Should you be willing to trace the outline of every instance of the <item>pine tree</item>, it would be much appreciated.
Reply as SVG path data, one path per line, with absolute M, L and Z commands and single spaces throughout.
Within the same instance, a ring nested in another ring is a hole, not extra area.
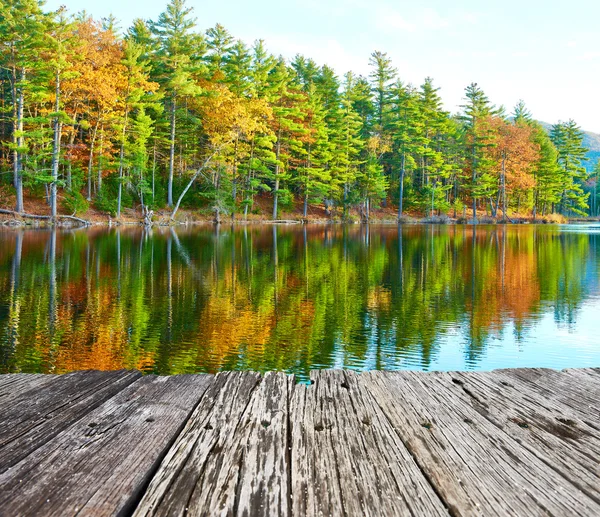
M 0 48 L 0 60 L 2 68 L 8 72 L 10 86 L 11 108 L 11 140 L 10 149 L 12 154 L 13 180 L 16 196 L 16 212 L 23 212 L 23 179 L 25 156 L 28 151 L 24 126 L 28 98 L 40 89 L 44 74 L 44 62 L 41 58 L 41 52 L 44 46 L 44 16 L 41 9 L 42 3 L 36 0 L 0 0 L 0 32 L 4 43 Z
M 589 195 L 584 193 L 583 185 L 587 178 L 587 172 L 582 162 L 586 160 L 585 155 L 588 150 L 582 146 L 583 138 L 583 132 L 572 119 L 566 122 L 560 122 L 552 127 L 550 138 L 558 150 L 557 162 L 561 172 L 561 197 L 559 205 L 560 214 L 576 213 L 584 216 L 588 208 L 587 201 Z
M 331 179 L 330 194 L 342 207 L 344 220 L 348 218 L 348 210 L 350 205 L 358 201 L 358 197 L 352 195 L 357 192 L 353 187 L 362 163 L 361 156 L 363 154 L 364 142 L 360 135 L 363 123 L 359 114 L 355 111 L 352 101 L 352 93 L 354 78 L 349 72 L 345 79 L 344 91 L 341 97 L 338 115 L 329 125 L 329 141 L 331 145 Z
M 390 103 L 391 93 L 390 88 L 397 75 L 397 71 L 392 65 L 391 60 L 386 53 L 376 51 L 371 54 L 369 64 L 372 68 L 370 75 L 373 97 L 374 95 L 374 116 L 371 127 L 371 135 L 377 137 L 378 144 L 377 146 L 387 151 L 378 154 L 381 166 L 388 181 L 392 174 L 392 170 L 393 166 L 391 162 L 393 158 L 391 155 L 391 136 L 387 130 L 389 126 Z
M 420 182 L 423 195 L 423 205 L 433 212 L 444 198 L 444 193 L 452 186 L 448 181 L 452 168 L 445 163 L 442 148 L 442 143 L 447 125 L 448 114 L 442 110 L 442 102 L 438 93 L 439 89 L 434 87 L 432 78 L 427 77 L 419 89 L 418 116 L 420 120 L 420 136 L 418 140 L 419 145 L 416 151 L 421 172 Z
M 512 118 L 516 124 L 530 124 L 533 120 L 531 112 L 527 109 L 524 100 L 519 100 L 513 111 Z
M 306 97 L 294 88 L 293 77 L 284 60 L 281 57 L 270 75 L 270 90 L 268 94 L 268 99 L 273 111 L 273 132 L 276 138 L 275 143 L 275 161 L 272 173 L 273 191 L 273 211 L 272 218 L 277 220 L 280 198 L 289 199 L 290 191 L 282 187 L 282 182 L 291 179 L 290 173 L 293 163 L 293 154 L 303 148 L 299 137 L 305 132 L 304 123 L 305 114 L 300 107 Z
M 61 141 L 63 124 L 69 121 L 67 114 L 63 111 L 62 92 L 62 81 L 68 78 L 73 69 L 74 49 L 75 39 L 73 33 L 73 24 L 62 8 L 56 13 L 56 17 L 49 23 L 47 35 L 50 39 L 50 58 L 48 62 L 53 77 L 54 97 L 52 118 L 53 132 L 50 193 L 51 218 L 55 221 L 58 213 L 59 168 L 61 156 Z
M 600 160 L 598 160 L 595 165 L 592 171 L 590 179 L 590 187 L 591 191 L 590 198 L 590 216 L 595 217 L 600 216 L 600 207 L 598 202 L 600 195 Z
M 252 57 L 248 48 L 241 40 L 237 40 L 228 53 L 224 58 L 225 62 L 223 68 L 227 83 L 232 91 L 239 96 L 249 96 L 251 92 L 252 72 L 251 67 L 252 61 Z
M 147 142 L 152 134 L 153 122 L 146 112 L 147 108 L 156 111 L 157 107 L 153 95 L 159 85 L 149 81 L 148 63 L 141 60 L 145 49 L 131 40 L 127 40 L 124 49 L 123 66 L 125 70 L 126 83 L 122 98 L 122 118 L 119 122 L 121 127 L 118 174 L 117 218 L 121 217 L 122 191 L 125 183 L 130 184 L 130 179 L 124 177 L 125 167 L 132 169 L 139 189 L 140 197 L 143 206 L 143 175 L 146 168 L 147 160 L 144 156 L 147 150 Z M 133 122 L 133 132 L 129 127 Z
M 206 31 L 206 42 L 208 51 L 205 57 L 208 67 L 209 74 L 214 80 L 219 81 L 224 80 L 224 66 L 226 65 L 227 57 L 234 46 L 234 39 L 226 28 L 219 23 Z
M 326 111 L 322 105 L 322 101 L 313 82 L 308 88 L 307 99 L 305 110 L 304 123 L 307 131 L 302 140 L 304 144 L 302 162 L 298 169 L 298 181 L 303 199 L 303 217 L 307 218 L 309 202 L 319 202 L 329 194 L 331 177 L 328 165 L 331 159 L 329 140 L 329 133 L 326 123 Z
M 484 197 L 489 193 L 488 189 L 489 185 L 487 171 L 491 164 L 485 158 L 485 149 L 493 144 L 493 137 L 488 122 L 490 116 L 498 113 L 481 88 L 476 83 L 472 83 L 465 88 L 466 104 L 461 106 L 463 113 L 461 117 L 466 129 L 466 136 L 469 148 L 469 164 L 471 176 L 471 184 L 472 212 L 473 222 L 477 223 L 477 202 L 479 198 Z
M 375 114 L 375 119 L 374 123 L 375 131 L 382 137 L 385 125 L 385 117 L 388 110 L 390 99 L 390 87 L 397 75 L 397 70 L 392 66 L 391 61 L 387 54 L 379 51 L 376 51 L 371 54 L 369 64 L 372 68 L 370 75 L 372 83 L 372 90 L 374 94 Z
M 391 114 L 388 126 L 391 136 L 393 148 L 393 168 L 398 171 L 398 219 L 403 218 L 405 194 L 406 172 L 417 171 L 416 162 L 413 156 L 417 149 L 417 139 L 422 130 L 419 115 L 419 98 L 417 92 L 410 86 L 398 81 L 391 89 Z
M 195 26 L 195 19 L 191 15 L 194 8 L 186 7 L 185 0 L 171 0 L 166 9 L 159 17 L 157 21 L 150 24 L 151 29 L 158 42 L 154 79 L 160 84 L 165 92 L 166 110 L 169 114 L 169 151 L 167 197 L 167 203 L 168 207 L 173 207 L 173 180 L 174 176 L 178 101 L 182 96 L 198 94 L 200 90 L 192 78 L 193 74 L 197 73 L 199 64 L 198 60 L 204 53 L 203 39 L 192 31 Z

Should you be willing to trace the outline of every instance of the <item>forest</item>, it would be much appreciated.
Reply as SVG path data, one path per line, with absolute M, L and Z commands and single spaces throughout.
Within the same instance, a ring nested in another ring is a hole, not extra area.
M 319 66 L 311 57 L 298 55 L 290 61 L 271 53 L 261 39 L 250 44 L 237 39 L 220 25 L 201 31 L 186 0 L 171 0 L 157 20 L 136 19 L 131 27 L 122 29 L 113 17 L 97 20 L 84 12 L 73 14 L 63 8 L 48 13 L 39 0 L 0 0 L 0 203 L 4 212 L 25 213 L 27 200 L 39 200 L 55 221 L 59 214 L 85 215 L 91 208 L 119 219 L 126 210 L 149 217 L 159 211 L 175 222 L 183 209 L 213 219 L 280 218 L 282 213 L 295 211 L 305 220 L 316 205 L 333 220 L 369 222 L 375 210 L 383 206 L 401 221 L 408 215 L 460 218 L 474 222 L 488 218 L 506 222 L 517 215 L 550 220 L 579 216 L 598 216 L 599 164 L 586 170 L 582 131 L 573 119 L 555 124 L 548 133 L 521 102 L 511 109 L 495 106 L 476 82 L 466 86 L 459 113 L 444 111 L 438 87 L 429 76 L 418 87 L 404 81 L 387 53 L 374 50 L 369 61 L 370 71 L 367 77 L 348 72 L 340 78 L 330 66 Z

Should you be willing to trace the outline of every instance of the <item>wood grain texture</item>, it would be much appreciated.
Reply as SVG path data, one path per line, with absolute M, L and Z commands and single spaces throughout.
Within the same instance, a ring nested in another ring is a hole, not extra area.
M 556 402 L 568 407 L 577 412 L 593 426 L 597 426 L 600 419 L 600 406 L 598 402 L 600 398 L 600 386 L 594 377 L 586 376 L 582 378 L 582 373 L 575 370 L 558 371 L 550 369 L 532 368 L 524 369 L 505 369 L 488 372 L 491 377 L 500 379 L 510 385 L 517 381 L 524 383 L 525 389 L 542 397 Z
M 314 384 L 308 387 L 298 386 L 293 394 L 291 431 L 292 467 L 291 476 L 293 515 L 447 515 L 447 511 L 371 395 L 359 387 L 357 374 L 340 371 L 317 371 L 310 374 Z
M 81 372 L 60 376 L 0 375 L 0 515 L 278 515 L 282 516 L 427 515 L 600 515 L 600 371 L 596 369 L 551 370 L 541 369 L 516 369 L 474 373 L 373 372 L 317 371 L 311 373 L 312 385 L 296 384 L 294 378 L 282 373 L 226 372 L 211 376 L 140 377 L 136 372 Z
M 509 435 L 482 415 L 483 408 L 476 408 L 461 396 L 449 377 L 411 372 L 370 372 L 361 376 L 361 384 L 370 391 L 393 423 L 402 439 L 453 514 L 510 515 L 600 515 L 600 505 Z
M 55 377 L 50 384 L 43 384 L 23 392 L 19 396 L 14 398 L 2 408 L 2 419 L 0 419 L 0 474 L 9 468 L 60 433 L 72 424 L 116 394 L 141 376 L 139 372 L 118 371 L 114 372 L 84 371 Z
M 227 372 L 218 374 L 202 401 L 191 416 L 186 426 L 164 459 L 157 473 L 152 480 L 134 515 L 229 515 L 237 513 L 238 485 L 245 446 L 257 446 L 243 440 L 248 435 L 243 431 L 249 429 L 250 417 L 248 410 L 254 393 L 261 381 L 261 375 L 249 372 Z
M 577 412 L 569 406 L 538 395 L 531 389 L 528 383 L 507 383 L 487 373 L 470 373 L 432 374 L 448 388 L 454 389 L 457 396 L 466 404 L 471 404 L 475 410 L 510 436 L 542 461 L 596 501 L 600 503 L 600 494 L 598 490 L 600 479 L 600 432 L 586 424 Z
M 25 394 L 29 391 L 35 389 L 44 385 L 47 386 L 59 377 L 55 375 L 33 374 L 6 374 L 0 376 L 0 409 L 7 407 L 6 404 L 10 403 L 15 399 Z
M 146 376 L 127 387 L 73 424 L 0 476 L 0 507 L 4 515 L 84 515 L 103 516 L 130 512 L 137 502 L 159 463 L 212 381 L 212 376 L 186 376 L 164 377 Z

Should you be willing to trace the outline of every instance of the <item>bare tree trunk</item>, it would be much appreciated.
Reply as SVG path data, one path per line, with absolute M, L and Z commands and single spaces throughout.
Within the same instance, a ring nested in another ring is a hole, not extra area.
M 92 194 L 92 180 L 93 162 L 95 139 L 96 139 L 99 120 L 98 120 L 95 125 L 90 143 L 90 149 L 88 163 L 88 173 L 87 196 L 87 200 L 91 202 Z M 100 172 L 99 175 L 100 178 Z
M 119 180 L 117 202 L 117 219 L 120 219 L 121 211 L 122 196 L 123 176 L 124 154 L 124 148 L 128 118 L 128 111 L 126 108 L 125 114 L 122 132 L 121 138 L 121 142 L 119 156 Z
M 24 95 L 23 86 L 19 89 L 17 95 L 16 78 L 16 71 L 13 76 L 13 99 L 18 96 L 16 107 L 16 121 L 14 125 L 14 142 L 16 145 L 14 152 L 14 161 L 13 165 L 14 175 L 14 185 L 16 192 L 16 203 L 15 210 L 22 213 L 24 209 L 23 202 L 23 179 L 22 175 L 23 163 L 22 149 L 24 145 L 23 127 L 24 107 Z M 21 69 L 21 79 L 25 81 L 25 71 Z
M 104 132 L 104 128 L 101 124 L 100 131 L 100 140 L 98 154 L 98 159 L 97 182 L 97 187 L 96 191 L 97 195 L 101 193 L 102 183 L 103 178 L 102 177 L 103 170 L 102 166 L 103 160 L 102 152 L 103 154 Z
M 278 203 L 279 181 L 279 176 L 280 166 L 279 162 L 280 154 L 280 142 L 281 130 L 279 130 L 278 135 L 276 147 L 276 155 L 275 178 L 274 197 L 274 201 L 272 219 L 275 220 L 277 219 L 278 209 Z
M 196 171 L 180 195 L 177 201 L 170 217 L 171 221 L 173 221 L 178 210 L 181 202 L 185 195 L 191 187 L 197 178 L 202 174 L 204 170 L 211 162 L 213 157 L 217 154 L 218 150 L 215 150 L 204 162 L 200 168 Z
M 154 140 L 153 156 L 152 177 L 152 202 L 154 206 L 155 200 L 155 180 L 156 160 L 156 140 Z
M 506 223 L 507 217 L 507 208 L 506 185 L 506 168 L 505 164 L 506 160 L 506 157 L 503 157 L 502 164 L 502 184 L 503 206 L 503 210 L 504 220 Z
M 72 191 L 72 161 L 70 156 L 67 165 L 67 171 L 66 186 L 67 190 Z M 76 113 L 74 117 L 73 116 L 74 122 L 73 129 L 70 133 L 69 138 L 69 149 L 72 149 L 74 145 L 76 133 L 75 129 Z
M 232 211 L 231 216 L 232 222 L 235 218 L 235 214 L 237 205 L 236 206 L 237 198 L 237 171 L 238 167 L 237 163 L 238 149 L 238 139 L 236 136 L 234 150 L 234 155 L 232 171 L 232 203 L 233 208 Z
M 399 189 L 399 193 L 398 216 L 398 221 L 400 221 L 403 215 L 403 204 L 404 188 L 405 166 L 405 152 L 403 152 L 401 162 L 400 182 Z
M 168 187 L 168 196 L 167 203 L 169 208 L 173 208 L 173 181 L 174 171 L 175 149 L 176 121 L 176 97 L 174 93 L 172 97 L 171 110 L 170 144 L 169 170 Z
M 476 119 L 473 115 L 472 123 L 473 129 L 473 137 L 474 139 L 472 153 L 472 189 L 475 189 L 477 177 L 476 168 L 476 129 L 475 127 L 476 123 Z M 472 193 L 472 203 L 473 223 L 476 224 L 477 222 L 477 201 L 474 190 Z
M 55 76 L 56 83 L 55 92 L 56 99 L 55 106 L 56 115 L 54 121 L 54 138 L 52 158 L 52 165 L 51 202 L 51 210 L 52 218 L 55 222 L 57 214 L 57 193 L 58 173 L 60 153 L 60 147 L 62 123 L 61 122 L 59 113 L 60 107 L 60 71 L 57 69 Z

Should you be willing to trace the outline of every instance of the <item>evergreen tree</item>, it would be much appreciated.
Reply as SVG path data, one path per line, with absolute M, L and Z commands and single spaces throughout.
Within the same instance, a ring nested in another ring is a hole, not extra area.
M 8 146 L 12 154 L 13 176 L 13 185 L 16 195 L 15 211 L 23 212 L 23 180 L 25 156 L 28 150 L 24 125 L 28 100 L 32 96 L 42 87 L 45 72 L 41 52 L 44 46 L 44 16 L 41 9 L 42 3 L 36 0 L 0 0 L 0 32 L 3 43 L 0 47 L 0 61 L 3 71 L 7 74 L 10 87 L 10 104 L 11 142 Z
M 208 51 L 206 55 L 206 59 L 210 76 L 215 80 L 219 81 L 224 79 L 224 66 L 226 65 L 227 57 L 234 46 L 234 39 L 226 28 L 218 23 L 215 27 L 211 28 L 206 31 L 206 43 Z
M 317 202 L 323 200 L 329 193 L 331 179 L 329 165 L 331 158 L 328 128 L 326 122 L 326 113 L 320 95 L 316 92 L 316 88 L 313 83 L 309 88 L 307 94 L 307 101 L 305 109 L 304 123 L 307 131 L 302 139 L 304 144 L 302 164 L 298 168 L 298 181 L 303 199 L 303 215 L 306 219 L 308 212 L 309 201 Z
M 117 219 L 121 215 L 122 192 L 124 184 L 131 185 L 131 177 L 125 177 L 125 167 L 131 170 L 142 204 L 144 204 L 143 194 L 145 189 L 143 176 L 146 169 L 147 159 L 147 144 L 153 130 L 153 122 L 147 113 L 147 109 L 158 111 L 157 104 L 153 97 L 158 85 L 149 81 L 148 63 L 143 61 L 144 48 L 129 39 L 125 44 L 123 63 L 126 78 L 125 89 L 123 93 L 122 120 L 119 121 L 121 127 L 118 176 Z M 133 132 L 129 127 L 132 121 Z
M 385 117 L 390 101 L 390 87 L 397 75 L 397 71 L 392 65 L 391 60 L 386 53 L 376 51 L 371 54 L 369 64 L 372 68 L 370 75 L 372 83 L 372 90 L 374 94 L 375 114 L 375 119 L 374 124 L 376 132 L 383 136 L 385 124 Z
M 159 17 L 157 21 L 150 24 L 151 29 L 158 42 L 158 49 L 155 55 L 157 61 L 153 78 L 157 80 L 165 92 L 165 111 L 169 113 L 169 150 L 167 196 L 167 203 L 168 207 L 173 207 L 173 185 L 177 128 L 177 116 L 178 102 L 181 96 L 199 94 L 199 89 L 192 77 L 198 70 L 198 58 L 204 54 L 203 40 L 200 36 L 192 32 L 195 26 L 195 19 L 191 15 L 194 8 L 186 7 L 185 0 L 171 0 L 166 9 Z
M 241 40 L 237 40 L 225 57 L 225 62 L 223 68 L 227 83 L 232 91 L 239 96 L 249 96 L 252 82 L 252 72 L 251 67 L 252 61 L 252 57 L 248 48 Z
M 477 200 L 489 194 L 487 181 L 489 177 L 487 174 L 490 164 L 485 157 L 485 149 L 493 144 L 493 136 L 488 123 L 490 116 L 497 114 L 497 110 L 493 106 L 481 88 L 476 83 L 472 83 L 465 88 L 466 104 L 462 105 L 463 113 L 461 117 L 466 129 L 466 137 L 468 144 L 469 164 L 471 180 L 470 188 L 472 201 L 472 214 L 473 222 L 477 223 Z
M 364 143 L 360 135 L 363 123 L 359 114 L 355 111 L 352 100 L 353 76 L 348 72 L 345 82 L 344 91 L 341 97 L 338 115 L 329 126 L 329 141 L 331 145 L 331 179 L 330 194 L 342 207 L 344 219 L 347 219 L 349 206 L 358 201 L 358 197 L 354 195 L 356 191 L 353 187 L 357 179 L 362 162 L 361 157 L 363 153 Z
M 73 74 L 74 44 L 73 24 L 62 8 L 56 14 L 55 18 L 50 21 L 47 33 L 50 40 L 50 51 L 48 63 L 52 74 L 53 82 L 53 111 L 52 116 L 53 138 L 51 168 L 50 201 L 52 219 L 56 220 L 58 213 L 59 168 L 61 156 L 61 141 L 63 124 L 69 121 L 68 115 L 63 110 L 63 101 L 62 97 L 63 89 L 62 81 L 68 78 L 69 74 Z
M 561 188 L 561 196 L 559 204 L 559 210 L 561 214 L 575 213 L 584 215 L 588 207 L 587 203 L 588 195 L 584 193 L 583 185 L 587 178 L 587 172 L 582 162 L 586 160 L 585 155 L 588 150 L 582 146 L 583 133 L 572 119 L 566 122 L 560 122 L 552 127 L 550 137 L 558 152 L 557 162 L 561 172 L 560 180 Z
M 418 137 L 422 130 L 419 115 L 419 98 L 417 92 L 410 86 L 398 81 L 391 89 L 391 115 L 389 123 L 389 129 L 393 144 L 393 168 L 398 171 L 398 219 L 402 218 L 404 211 L 406 172 L 417 171 L 416 162 L 414 158 L 418 144 Z
M 268 94 L 268 98 L 273 111 L 273 132 L 276 138 L 275 143 L 275 162 L 271 176 L 273 184 L 273 209 L 272 218 L 277 220 L 280 201 L 282 197 L 287 201 L 291 199 L 291 192 L 286 188 L 282 188 L 282 184 L 291 178 L 290 174 L 293 164 L 293 154 L 301 153 L 302 145 L 300 138 L 305 131 L 304 122 L 305 113 L 300 106 L 306 97 L 294 88 L 293 77 L 284 60 L 280 58 L 270 75 L 270 90 Z

